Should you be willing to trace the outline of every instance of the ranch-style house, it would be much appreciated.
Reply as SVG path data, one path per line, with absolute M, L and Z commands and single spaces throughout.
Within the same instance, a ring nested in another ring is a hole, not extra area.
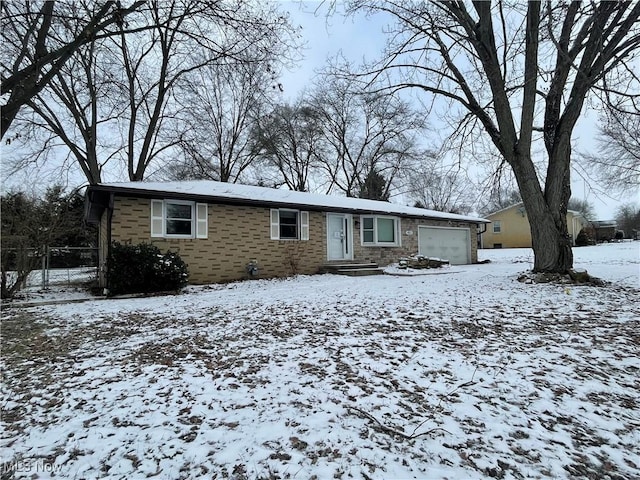
M 112 242 L 129 243 L 152 243 L 164 251 L 177 251 L 188 266 L 190 284 L 201 284 L 232 281 L 255 276 L 262 278 L 317 273 L 328 265 L 346 263 L 373 263 L 383 266 L 396 262 L 400 257 L 418 254 L 447 260 L 453 264 L 468 264 L 477 262 L 477 237 L 479 226 L 489 221 L 479 218 L 405 206 L 386 202 L 211 181 L 181 181 L 177 182 L 136 182 L 99 184 L 88 187 L 86 194 L 86 221 L 99 225 L 99 277 L 101 286 L 106 287 L 107 260 Z

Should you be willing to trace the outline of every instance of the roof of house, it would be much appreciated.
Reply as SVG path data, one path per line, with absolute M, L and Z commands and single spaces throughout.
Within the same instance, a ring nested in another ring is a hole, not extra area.
M 104 193 L 113 193 L 136 196 L 166 198 L 181 198 L 212 203 L 220 203 L 277 207 L 293 206 L 301 209 L 346 212 L 385 214 L 480 223 L 491 223 L 486 219 L 401 205 L 388 202 L 348 197 L 326 195 L 263 187 L 202 180 L 195 181 L 102 183 L 88 187 L 87 192 L 89 203 L 96 202 L 105 206 Z M 88 218 L 95 220 L 97 216 L 89 214 Z
M 524 205 L 523 202 L 518 202 L 520 203 L 513 204 L 493 212 L 492 212 L 486 216 L 489 217 L 490 217 L 496 214 L 501 213 L 508 210 L 512 209 L 516 207 L 522 206 Z
M 521 202 L 518 202 L 520 203 L 513 204 L 509 206 L 493 212 L 487 215 L 487 217 L 491 217 L 499 213 L 512 209 L 516 207 L 523 207 L 525 203 Z M 571 213 L 574 217 L 579 216 L 583 216 L 580 212 L 573 210 L 568 209 L 566 213 Z
M 617 228 L 617 224 L 616 220 L 596 220 L 591 222 L 594 227 L 597 228 Z

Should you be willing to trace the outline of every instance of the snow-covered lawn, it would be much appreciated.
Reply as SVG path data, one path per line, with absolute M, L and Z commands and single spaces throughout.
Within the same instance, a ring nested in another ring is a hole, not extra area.
M 633 478 L 640 478 L 640 369 L 639 242 L 576 248 L 574 264 L 612 283 L 604 287 L 523 284 L 515 280 L 533 261 L 530 250 L 480 251 L 480 259 L 492 259 L 490 264 L 462 266 L 411 276 L 348 277 L 323 275 L 188 288 L 182 295 L 4 309 L 2 323 L 2 461 L 4 478 L 142 479 L 219 478 L 355 478 Z

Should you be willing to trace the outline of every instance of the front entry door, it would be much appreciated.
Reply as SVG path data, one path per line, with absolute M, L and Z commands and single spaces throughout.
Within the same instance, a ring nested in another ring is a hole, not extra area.
M 353 258 L 352 247 L 351 216 L 343 214 L 327 214 L 327 260 L 347 260 Z

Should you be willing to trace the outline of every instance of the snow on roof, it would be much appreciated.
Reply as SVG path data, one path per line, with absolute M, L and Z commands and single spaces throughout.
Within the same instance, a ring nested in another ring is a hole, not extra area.
M 477 223 L 489 223 L 487 219 L 400 205 L 387 202 L 356 198 L 326 195 L 271 188 L 202 180 L 193 181 L 159 182 L 138 182 L 104 183 L 90 188 L 102 190 L 117 191 L 132 193 L 139 192 L 143 193 L 183 195 L 193 198 L 198 197 L 211 201 L 220 200 L 231 200 L 239 202 L 256 203 L 277 206 L 288 205 L 313 209 L 326 209 L 400 215 L 437 219 L 456 220 Z
M 594 227 L 599 228 L 611 228 L 609 227 L 617 228 L 617 224 L 616 220 L 596 220 L 591 222 Z

